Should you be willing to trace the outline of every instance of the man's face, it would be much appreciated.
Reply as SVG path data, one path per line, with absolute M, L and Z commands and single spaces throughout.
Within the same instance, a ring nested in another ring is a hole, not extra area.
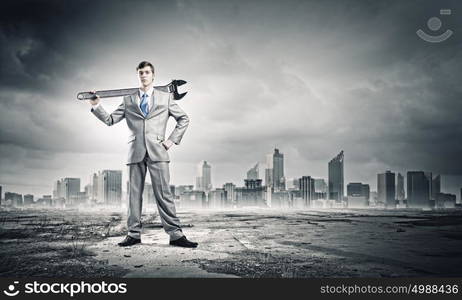
M 147 66 L 143 68 L 138 70 L 138 75 L 140 83 L 142 86 L 146 86 L 150 85 L 153 81 L 154 79 L 154 75 L 152 71 L 151 67 Z

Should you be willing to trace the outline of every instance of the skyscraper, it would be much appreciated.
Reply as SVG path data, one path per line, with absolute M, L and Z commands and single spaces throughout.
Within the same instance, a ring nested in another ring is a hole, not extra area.
M 278 151 L 280 150 L 278 149 L 274 149 L 274 152 L 272 156 L 273 160 L 273 182 L 274 190 L 277 191 L 285 190 L 285 186 L 284 167 L 284 155 Z
M 431 189 L 432 194 L 431 199 L 436 201 L 438 193 L 441 193 L 441 177 L 439 174 L 432 179 L 432 191 Z
M 62 181 L 64 179 L 59 179 L 54 182 L 53 191 L 53 198 L 64 198 L 64 193 Z
M 325 179 L 320 178 L 318 179 L 314 179 L 315 198 L 317 200 L 322 199 L 327 199 L 328 187 L 325 180 Z
M 96 176 L 96 188 L 94 185 L 94 190 L 96 189 L 96 195 L 97 203 L 100 203 L 110 205 L 120 205 L 122 196 L 122 171 L 118 170 L 103 170 L 98 172 Z
M 98 175 L 99 174 L 95 173 L 91 176 L 92 188 L 90 200 L 95 203 L 98 202 Z M 128 192 L 129 183 L 127 180 L 127 194 Z
M 404 176 L 400 173 L 398 173 L 397 176 L 397 187 L 396 191 L 397 195 L 397 200 L 402 201 L 405 199 L 404 179 Z
M 265 201 L 265 188 L 262 184 L 262 179 L 258 179 L 254 180 L 244 179 L 245 187 L 235 189 L 236 197 L 236 204 L 238 207 L 251 206 L 267 206 L 267 203 Z
M 356 197 L 365 197 L 366 200 L 369 200 L 370 194 L 370 189 L 369 184 L 364 184 L 360 182 L 356 183 L 349 183 L 347 186 L 347 196 Z
M 334 200 L 337 202 L 342 202 L 344 195 L 344 154 L 343 149 L 339 154 L 330 161 L 328 165 L 328 181 L 329 195 L 329 199 Z
M 285 182 L 287 191 L 288 190 L 299 190 L 299 178 L 286 178 Z
M 65 200 L 65 204 L 72 205 L 72 198 L 78 196 L 80 192 L 80 178 L 62 178 L 64 179 L 57 180 L 54 184 L 53 197 L 56 198 L 64 198 Z
M 384 172 L 386 173 L 378 174 L 377 177 L 377 186 L 378 202 L 383 204 L 387 207 L 396 207 L 396 199 L 395 201 L 396 196 L 395 177 L 395 173 L 389 171 Z
M 259 163 L 255 163 L 257 164 L 249 170 L 247 172 L 247 179 L 260 179 L 259 176 Z
M 201 161 L 198 165 L 196 181 L 196 190 L 199 191 L 209 192 L 212 188 L 211 175 L 211 166 L 205 161 Z
M 211 208 L 220 209 L 225 207 L 226 199 L 226 192 L 224 188 L 218 188 L 210 191 L 209 190 L 207 200 L 208 198 L 208 208 Z
M 414 208 L 426 208 L 430 207 L 431 187 L 431 177 L 428 177 L 428 173 L 421 171 L 408 171 L 407 174 L 407 203 L 409 207 Z
M 14 206 L 22 206 L 23 204 L 23 198 L 22 194 L 20 194 L 12 192 L 5 192 L 5 203 L 11 202 L 9 203 Z
M 273 155 L 271 154 L 267 154 L 266 157 L 265 179 L 265 185 L 268 187 L 273 188 L 274 184 L 273 179 Z
M 301 196 L 304 201 L 304 206 L 306 207 L 310 207 L 311 205 L 311 201 L 314 200 L 315 190 L 315 184 L 314 179 L 311 178 L 311 176 L 303 176 L 299 179 L 299 183 L 301 194 Z
M 223 186 L 223 188 L 226 192 L 226 197 L 225 206 L 228 207 L 234 207 L 236 203 L 236 197 L 235 192 L 236 186 L 232 183 L 225 183 Z
M 24 205 L 33 205 L 34 203 L 34 196 L 31 194 L 27 194 L 23 196 L 23 201 Z

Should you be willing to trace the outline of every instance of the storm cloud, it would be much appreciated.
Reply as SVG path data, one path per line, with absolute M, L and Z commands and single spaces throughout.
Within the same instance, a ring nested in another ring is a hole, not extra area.
M 240 185 L 246 171 L 276 147 L 285 154 L 285 177 L 303 176 L 327 177 L 327 162 L 341 150 L 345 151 L 345 182 L 364 181 L 375 189 L 377 173 L 386 171 L 426 170 L 437 174 L 462 175 L 462 86 L 460 82 L 462 69 L 460 1 L 177 1 L 1 1 L 0 24 L 0 183 L 5 189 L 26 193 L 50 194 L 53 180 L 63 177 L 80 177 L 85 185 L 91 173 L 101 169 L 125 169 L 126 141 L 126 125 L 122 123 L 112 127 L 106 127 L 89 112 L 89 105 L 74 98 L 79 91 L 137 86 L 135 67 L 140 60 L 151 60 L 156 68 L 156 83 L 164 84 L 175 78 L 187 79 L 189 95 L 178 103 L 190 116 L 191 122 L 182 143 L 171 150 L 173 184 L 192 184 L 196 165 L 202 159 L 211 163 L 214 187 L 230 181 Z M 438 16 L 443 22 L 439 34 L 450 28 L 454 33 L 447 41 L 434 44 L 423 41 L 415 33 L 420 28 L 432 33 L 426 26 L 428 18 Z M 103 99 L 103 106 L 108 110 L 116 109 L 121 99 Z M 439 16 L 440 8 L 452 9 L 452 16 Z

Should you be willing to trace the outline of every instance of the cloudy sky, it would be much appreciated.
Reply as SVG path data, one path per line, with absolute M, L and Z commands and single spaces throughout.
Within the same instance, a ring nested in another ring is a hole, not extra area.
M 156 85 L 166 84 L 173 78 L 187 79 L 189 94 L 178 104 L 189 114 L 191 122 L 181 144 L 170 149 L 172 184 L 193 184 L 197 163 L 204 159 L 211 163 L 214 187 L 230 181 L 240 185 L 246 171 L 277 147 L 285 156 L 285 173 L 288 178 L 306 175 L 327 178 L 327 162 L 341 150 L 345 151 L 345 183 L 360 181 L 371 184 L 372 191 L 376 189 L 376 173 L 387 171 L 424 170 L 439 174 L 462 175 L 462 34 L 462 1 L 361 1 L 357 0 L 317 1 L 179 1 L 1 1 L 0 8 L 0 182 L 4 190 L 40 195 L 51 193 L 53 181 L 63 177 L 80 177 L 84 186 L 92 172 L 104 169 L 120 169 L 126 172 L 127 128 L 124 122 L 108 128 L 89 112 L 89 103 L 76 100 L 78 91 L 133 87 L 137 86 L 135 67 L 142 60 L 152 61 L 156 68 Z M 448 40 L 436 44 L 423 41 L 415 33 L 420 28 L 436 36 L 449 29 L 455 33 Z M 439 17 L 443 25 L 436 32 L 426 27 L 430 17 Z M 103 99 L 103 105 L 109 112 L 117 107 L 121 99 Z M 452 9 L 452 15 L 439 15 L 441 8 Z

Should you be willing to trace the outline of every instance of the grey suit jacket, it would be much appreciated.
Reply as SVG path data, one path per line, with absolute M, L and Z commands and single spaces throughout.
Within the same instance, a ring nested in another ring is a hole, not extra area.
M 189 123 L 189 119 L 185 112 L 180 108 L 173 98 L 171 93 L 164 92 L 155 87 L 153 93 L 153 103 L 147 116 L 145 117 L 138 104 L 139 98 L 138 92 L 124 97 L 123 101 L 117 109 L 112 113 L 108 114 L 101 105 L 91 111 L 96 117 L 109 126 L 116 124 L 125 118 L 130 132 L 128 140 L 129 148 L 127 164 L 136 163 L 141 162 L 147 153 L 152 161 L 161 161 L 170 162 L 169 156 L 167 151 L 161 143 L 165 140 L 165 133 L 168 119 L 171 115 L 176 121 L 176 126 L 168 138 L 178 146 L 186 130 Z

